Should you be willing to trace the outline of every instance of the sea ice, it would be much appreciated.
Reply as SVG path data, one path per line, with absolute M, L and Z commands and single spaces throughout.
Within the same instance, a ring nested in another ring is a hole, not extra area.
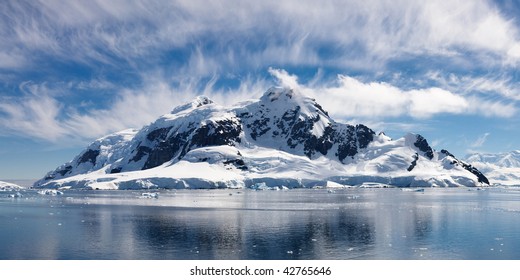
M 14 198 L 20 198 L 24 196 L 19 192 L 15 192 L 17 193 L 11 194 L 7 197 Z
M 49 195 L 54 196 L 61 195 L 65 194 L 61 191 L 48 189 L 46 189 L 38 191 L 38 194 L 43 195 Z
M 140 197 L 141 198 L 153 198 L 158 199 L 159 197 L 159 193 L 145 192 L 147 193 L 142 193 Z

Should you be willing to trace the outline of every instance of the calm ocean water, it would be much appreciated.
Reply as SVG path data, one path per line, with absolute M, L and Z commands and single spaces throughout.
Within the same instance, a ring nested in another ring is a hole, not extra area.
M 397 189 L 348 189 L 331 192 L 324 190 L 296 189 L 285 191 L 219 190 L 194 190 L 160 191 L 159 198 L 141 198 L 142 191 L 65 191 L 62 196 L 42 195 L 32 190 L 22 192 L 23 197 L 13 198 L 7 197 L 14 192 L 0 192 L 0 259 L 520 259 L 520 189 L 490 189 L 482 191 L 463 189 L 427 189 L 423 192 L 408 192 Z

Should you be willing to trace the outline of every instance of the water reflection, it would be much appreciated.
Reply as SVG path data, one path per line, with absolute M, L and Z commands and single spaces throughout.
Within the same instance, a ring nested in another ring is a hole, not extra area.
M 339 258 L 345 254 L 336 252 L 344 246 L 347 253 L 349 248 L 357 248 L 364 250 L 374 243 L 374 225 L 369 218 L 357 215 L 351 211 L 330 211 L 326 210 L 300 211 L 263 211 L 247 210 L 243 211 L 223 210 L 170 210 L 161 208 L 148 215 L 141 215 L 133 220 L 133 233 L 136 238 L 147 243 L 145 247 L 154 249 L 144 258 L 191 259 L 297 259 Z M 155 250 L 161 251 L 160 255 L 153 255 Z
M 286 192 L 221 191 L 223 190 L 163 192 L 160 199 L 138 199 L 135 193 L 117 192 L 69 193 L 70 197 L 56 198 L 31 197 L 18 201 L 0 199 L 0 225 L 1 230 L 0 258 L 5 259 L 520 259 L 520 254 L 517 250 L 520 241 L 516 236 L 520 226 L 519 193 L 505 195 L 500 191 L 482 194 L 457 190 L 435 190 L 423 193 L 403 192 L 396 190 L 345 190 L 330 194 L 323 190 L 293 190 Z

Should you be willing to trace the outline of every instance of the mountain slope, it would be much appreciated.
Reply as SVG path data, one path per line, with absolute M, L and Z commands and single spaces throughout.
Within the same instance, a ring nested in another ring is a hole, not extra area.
M 487 153 L 477 153 L 471 154 L 466 157 L 466 161 L 483 171 L 488 175 L 492 184 L 503 185 L 520 185 L 520 150 L 518 150 L 505 153 L 499 153 L 495 154 Z
M 71 161 L 50 172 L 42 179 L 35 183 L 35 187 L 57 187 L 64 186 L 96 188 L 186 188 L 247 187 L 260 183 L 273 186 L 308 187 L 325 184 L 329 181 L 352 185 L 367 182 L 376 182 L 401 186 L 474 186 L 488 184 L 487 178 L 475 168 L 457 159 L 447 151 L 435 152 L 422 136 L 410 133 L 395 141 L 382 134 L 378 134 L 362 124 L 354 125 L 335 122 L 317 102 L 290 89 L 282 88 L 270 88 L 259 100 L 241 104 L 228 108 L 221 107 L 205 97 L 200 97 L 188 104 L 180 106 L 139 131 L 129 130 L 113 134 L 97 140 Z
M 0 190 L 17 190 L 22 188 L 21 186 L 11 183 L 0 181 Z

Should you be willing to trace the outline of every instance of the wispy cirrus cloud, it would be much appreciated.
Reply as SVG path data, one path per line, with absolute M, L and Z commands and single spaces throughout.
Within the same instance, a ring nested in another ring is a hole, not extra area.
M 487 140 L 487 139 L 490 135 L 491 134 L 487 132 L 477 138 L 470 146 L 472 148 L 479 148 L 483 146 Z
M 204 93 L 222 104 L 257 96 L 273 84 L 264 73 L 271 66 L 271 74 L 287 85 L 300 88 L 304 93 L 314 96 L 336 119 L 359 119 L 381 127 L 388 124 L 410 130 L 418 128 L 395 120 L 401 117 L 420 122 L 442 115 L 508 118 L 517 115 L 518 90 L 515 72 L 520 60 L 520 33 L 517 21 L 491 1 L 414 1 L 410 0 L 384 1 L 329 0 L 325 1 L 204 1 L 200 0 L 180 1 L 39 1 L 5 1 L 0 4 L 0 107 L 0 134 L 13 134 L 56 142 L 65 139 L 84 141 L 121 129 L 141 126 L 197 95 Z M 305 79 L 301 72 L 322 69 L 313 79 Z M 227 76 L 232 77 L 232 86 L 220 83 Z M 446 68 L 464 74 L 450 75 Z M 401 82 L 380 78 L 394 76 Z M 283 71 L 278 69 L 289 69 L 300 76 Z
M 426 74 L 426 78 L 434 82 L 440 86 L 459 93 L 462 94 L 481 93 L 490 96 L 494 96 L 506 99 L 515 102 L 520 101 L 520 88 L 517 82 L 510 76 L 502 74 L 504 73 L 481 75 L 482 76 L 459 75 L 451 73 L 442 73 L 438 71 L 431 71 Z
M 158 78 L 156 72 L 143 77 L 145 84 L 139 88 L 126 88 L 114 85 L 107 81 L 93 80 L 89 82 L 63 82 L 53 88 L 45 83 L 39 84 L 32 82 L 26 82 L 20 85 L 23 96 L 19 98 L 11 97 L 0 97 L 0 136 L 16 135 L 22 137 L 57 143 L 65 140 L 69 143 L 83 143 L 110 133 L 128 128 L 139 128 L 153 121 L 163 114 L 170 112 L 172 108 L 190 101 L 198 95 L 206 95 L 223 105 L 230 105 L 238 100 L 248 100 L 261 94 L 267 87 L 267 81 L 246 78 L 237 88 L 229 89 L 215 89 L 214 84 L 218 77 L 209 81 L 198 80 L 187 77 L 183 80 L 178 80 L 175 86 L 165 82 L 164 78 Z M 103 109 L 98 106 L 88 106 L 82 110 L 78 110 L 81 105 L 63 102 L 63 99 L 68 97 L 68 92 L 86 89 L 104 89 L 108 87 L 118 93 L 114 96 Z
M 134 67 L 160 61 L 163 54 L 179 50 L 188 51 L 189 57 L 222 55 L 217 58 L 218 70 L 238 64 L 242 67 L 263 67 L 282 64 L 365 68 L 382 67 L 390 60 L 424 55 L 456 57 L 484 63 L 494 60 L 501 64 L 515 64 L 520 57 L 519 31 L 512 21 L 487 1 L 430 1 L 426 3 L 405 0 L 397 1 L 279 1 L 269 0 L 251 4 L 240 1 L 109 1 L 11 1 L 3 4 L 0 14 L 2 18 L 0 56 L 6 57 L 4 67 L 11 65 L 20 57 L 27 57 L 28 61 L 19 64 L 27 66 L 39 62 L 38 54 L 66 61 L 73 61 L 90 65 L 94 63 L 115 64 L 122 60 Z
M 140 88 L 129 88 L 119 87 L 107 82 L 96 80 L 84 84 L 72 83 L 62 83 L 63 88 L 53 88 L 44 84 L 26 83 L 22 85 L 24 95 L 22 99 L 2 98 L 0 106 L 0 126 L 4 134 L 14 134 L 26 137 L 32 137 L 52 142 L 75 139 L 80 142 L 99 137 L 112 132 L 132 127 L 139 128 L 154 120 L 160 115 L 168 112 L 174 107 L 189 101 L 199 95 L 206 95 L 223 105 L 231 105 L 236 102 L 258 97 L 273 83 L 269 80 L 249 78 L 243 79 L 237 88 L 220 88 L 215 86 L 218 76 L 210 80 L 198 80 L 187 76 L 174 84 L 168 83 L 166 79 L 155 73 L 151 73 L 142 79 L 147 82 Z M 284 70 L 271 68 L 269 72 L 277 79 L 280 85 L 290 87 L 315 98 L 336 119 L 357 119 L 381 129 L 392 127 L 409 130 L 417 128 L 419 123 L 439 114 L 460 115 L 474 115 L 507 118 L 516 114 L 517 108 L 511 104 L 491 103 L 476 96 L 461 96 L 439 88 L 421 88 L 406 90 L 384 82 L 364 82 L 351 76 L 339 75 L 336 81 L 322 83 L 312 80 L 307 84 L 298 82 L 298 77 Z M 80 111 L 76 106 L 61 102 L 65 91 L 78 89 L 87 85 L 94 88 L 110 87 L 118 93 L 105 108 L 90 107 Z M 395 123 L 384 118 L 408 117 L 419 121 L 414 124 Z

